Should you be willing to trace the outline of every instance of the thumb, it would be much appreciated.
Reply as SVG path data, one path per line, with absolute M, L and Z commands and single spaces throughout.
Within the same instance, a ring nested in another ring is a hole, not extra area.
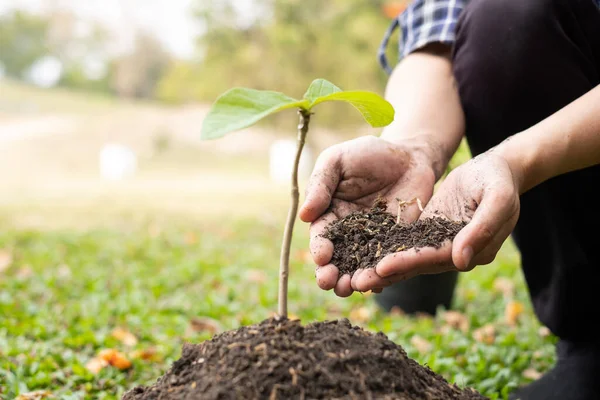
M 458 270 L 465 271 L 470 269 L 470 265 L 475 256 L 485 249 L 493 240 L 496 235 L 509 220 L 513 214 L 514 199 L 509 196 L 508 191 L 498 191 L 491 193 L 484 193 L 483 198 L 476 210 L 471 221 L 459 232 L 453 241 L 452 258 L 454 264 Z
M 330 148 L 322 153 L 317 160 L 307 186 L 305 200 L 299 211 L 299 216 L 302 221 L 307 222 L 312 222 L 321 216 L 330 205 L 333 194 L 337 187 L 340 180 L 340 173 L 341 173 L 339 153 L 335 148 Z

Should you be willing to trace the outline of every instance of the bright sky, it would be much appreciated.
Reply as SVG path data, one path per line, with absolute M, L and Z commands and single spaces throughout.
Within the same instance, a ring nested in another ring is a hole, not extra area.
M 96 20 L 106 24 L 108 28 L 122 38 L 123 43 L 119 43 L 120 46 L 127 46 L 133 32 L 131 28 L 132 23 L 155 34 L 171 52 L 181 57 L 187 58 L 193 55 L 194 47 L 194 38 L 199 34 L 199 28 L 194 20 L 190 16 L 190 8 L 194 0 L 0 0 L 0 14 L 12 9 L 19 8 L 37 12 L 42 12 L 50 7 L 57 7 L 67 9 L 86 20 Z M 240 0 L 240 3 L 248 3 L 252 1 Z

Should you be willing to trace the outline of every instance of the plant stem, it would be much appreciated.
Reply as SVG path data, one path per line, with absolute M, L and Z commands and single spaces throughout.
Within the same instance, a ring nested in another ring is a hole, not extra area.
M 279 277 L 279 286 L 278 313 L 280 317 L 287 317 L 288 284 L 289 270 L 289 264 L 291 241 L 298 208 L 299 199 L 298 176 L 298 170 L 301 156 L 309 126 L 311 112 L 301 109 L 298 111 L 299 117 L 297 147 L 291 178 L 291 203 L 284 232 L 281 251 Z

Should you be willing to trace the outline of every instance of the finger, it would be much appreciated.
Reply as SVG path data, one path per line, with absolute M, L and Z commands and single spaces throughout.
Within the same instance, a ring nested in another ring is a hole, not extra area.
M 353 290 L 360 292 L 366 292 L 373 289 L 378 288 L 386 287 L 394 283 L 390 281 L 389 277 L 382 277 L 377 274 L 374 268 L 371 268 L 360 271 L 362 272 L 357 276 L 353 276 L 352 281 L 352 286 Z
M 471 269 L 478 265 L 486 265 L 492 263 L 495 259 L 497 254 L 500 250 L 502 246 L 511 233 L 516 222 L 517 216 L 514 216 L 509 222 L 504 225 L 500 231 L 494 237 L 488 245 L 482 251 L 475 255 L 469 267 Z
M 334 247 L 331 241 L 321 236 L 324 232 L 327 226 L 336 219 L 335 215 L 331 213 L 326 214 L 315 222 L 311 224 L 310 231 L 310 242 L 309 246 L 311 254 L 315 263 L 320 266 L 326 265 L 332 258 Z
M 462 270 L 468 270 L 475 255 L 479 253 L 488 246 L 502 229 L 517 212 L 518 206 L 509 190 L 505 191 L 500 191 L 484 194 L 483 199 L 475 211 L 472 219 L 457 235 L 454 240 L 452 258 L 457 269 Z
M 350 296 L 353 292 L 353 291 L 350 284 L 350 277 L 348 274 L 344 274 L 337 282 L 337 283 L 334 289 L 335 294 L 340 297 L 346 297 Z
M 375 288 L 371 290 L 371 292 L 379 294 L 380 293 L 382 293 L 383 289 L 384 288 Z
M 329 206 L 340 179 L 339 151 L 334 147 L 325 151 L 319 156 L 307 185 L 305 201 L 300 208 L 299 213 L 300 219 L 305 222 L 310 222 L 314 221 L 321 216 Z
M 326 290 L 330 290 L 334 288 L 338 280 L 339 274 L 338 268 L 330 264 L 328 265 L 316 268 L 315 276 L 316 275 L 317 284 L 321 289 Z
M 452 242 L 446 241 L 439 249 L 428 247 L 417 249 L 410 249 L 385 256 L 377 265 L 375 268 L 377 275 L 383 278 L 398 274 L 403 275 L 413 276 L 421 274 L 443 272 L 454 269 L 452 261 Z

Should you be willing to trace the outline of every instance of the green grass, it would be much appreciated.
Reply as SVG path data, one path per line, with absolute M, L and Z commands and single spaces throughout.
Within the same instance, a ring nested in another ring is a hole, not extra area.
M 209 338 L 211 333 L 190 331 L 188 327 L 193 317 L 209 317 L 217 320 L 223 331 L 258 322 L 270 316 L 276 308 L 278 254 L 281 234 L 278 223 L 264 223 L 248 219 L 225 223 L 207 222 L 199 224 L 173 222 L 157 225 L 141 223 L 127 229 L 41 231 L 5 230 L 0 235 L 0 247 L 13 253 L 13 264 L 0 274 L 0 399 L 12 399 L 21 393 L 45 389 L 62 399 L 116 399 L 135 385 L 153 383 L 178 357 L 185 341 L 198 342 Z M 538 335 L 539 324 L 532 313 L 518 265 L 518 256 L 508 244 L 493 265 L 481 267 L 462 276 L 456 299 L 456 309 L 466 314 L 471 328 L 466 332 L 455 329 L 443 334 L 439 328 L 445 325 L 442 312 L 436 319 L 384 315 L 376 307 L 371 296 L 356 294 L 347 299 L 337 299 L 332 292 L 319 291 L 314 282 L 313 267 L 298 256 L 307 246 L 306 226 L 299 224 L 296 230 L 290 286 L 290 311 L 304 322 L 349 317 L 352 322 L 373 331 L 382 331 L 406 349 L 410 356 L 462 386 L 472 386 L 492 398 L 504 398 L 507 392 L 527 380 L 521 373 L 529 367 L 544 372 L 553 362 L 553 338 Z M 85 365 L 99 350 L 113 347 L 127 353 L 134 349 L 156 348 L 160 361 L 134 360 L 134 367 L 124 372 L 108 366 L 95 376 L 86 370 Z M 524 303 L 526 310 L 515 328 L 504 324 L 505 298 L 493 290 L 493 281 L 500 275 L 516 281 L 516 299 Z M 494 346 L 480 343 L 473 338 L 473 330 L 488 323 L 496 325 L 497 334 Z M 109 335 L 116 326 L 124 327 L 136 335 L 140 342 L 129 349 Z M 410 342 L 415 334 L 434 344 L 432 350 L 422 355 Z M 367 320 L 356 320 L 352 311 L 363 307 L 371 313 Z M 266 279 L 263 283 L 247 281 L 254 271 L 263 271 Z

